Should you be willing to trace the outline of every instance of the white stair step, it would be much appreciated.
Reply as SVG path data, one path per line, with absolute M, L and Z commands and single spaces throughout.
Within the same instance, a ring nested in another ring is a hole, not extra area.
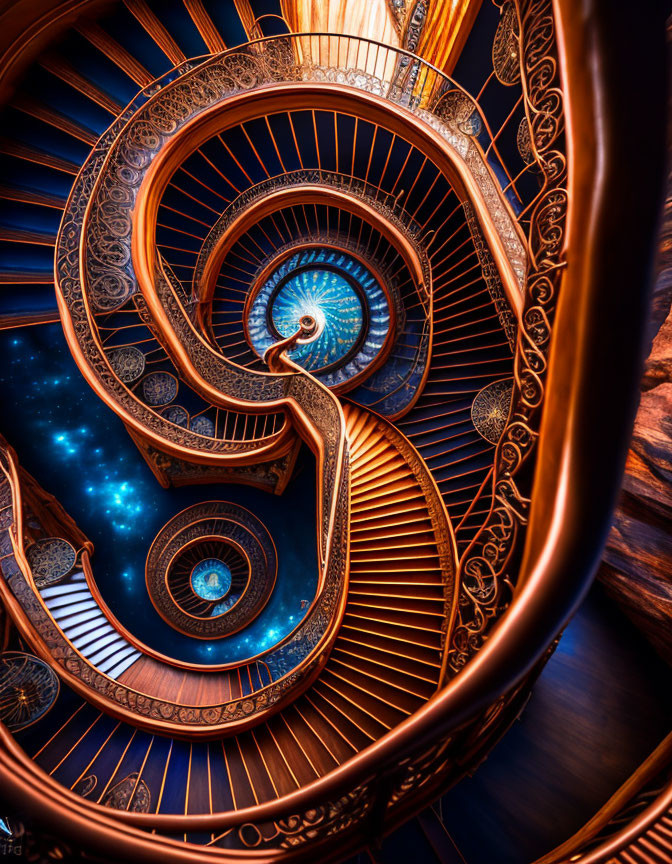
M 97 619 L 92 619 L 68 630 L 68 638 L 72 641 L 76 648 L 84 645 L 91 640 L 108 632 L 116 632 L 110 623 L 101 624 Z
M 97 640 L 89 645 L 85 649 L 81 649 L 81 653 L 88 658 L 92 664 L 97 666 L 100 662 L 122 647 L 129 644 L 119 636 L 119 634 L 113 632 Z
M 81 582 L 78 581 L 73 584 L 69 583 L 49 586 L 40 589 L 41 596 L 46 600 L 49 598 L 70 594 L 74 592 L 82 591 L 84 587 Z
M 52 615 L 57 621 L 71 617 L 90 610 L 97 610 L 102 617 L 102 613 L 96 603 L 93 599 L 89 599 L 80 602 L 74 603 L 64 607 L 60 607 L 53 610 Z
M 134 647 L 126 643 L 126 647 L 115 653 L 110 657 L 95 665 L 96 665 L 100 672 L 107 674 L 117 666 L 123 659 L 127 658 L 130 653 L 135 653 L 139 654 Z
M 128 657 L 123 660 L 115 667 L 108 672 L 108 677 L 112 678 L 116 680 L 124 671 L 135 663 L 141 656 L 140 651 L 133 651 Z
M 88 590 L 81 590 L 81 586 L 77 586 L 80 588 L 76 592 L 59 595 L 49 598 L 45 600 L 47 606 L 50 610 L 79 602 L 85 600 L 94 600 Z

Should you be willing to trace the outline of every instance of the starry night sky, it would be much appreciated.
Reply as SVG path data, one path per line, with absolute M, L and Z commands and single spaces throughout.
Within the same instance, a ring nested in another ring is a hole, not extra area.
M 212 663 L 240 660 L 270 647 L 297 625 L 303 615 L 301 600 L 312 600 L 316 585 L 315 480 L 313 456 L 302 451 L 295 476 L 282 498 L 242 485 L 218 484 L 162 490 L 119 419 L 88 387 L 69 352 L 59 323 L 0 332 L 0 352 L 4 360 L 0 382 L 0 398 L 4 407 L 1 431 L 17 452 L 20 462 L 50 494 L 54 494 L 94 544 L 93 572 L 104 599 L 123 625 L 149 645 L 166 654 L 186 661 Z M 278 577 L 270 601 L 258 618 L 242 631 L 225 639 L 202 641 L 178 633 L 158 616 L 147 595 L 144 577 L 145 560 L 150 544 L 162 526 L 174 515 L 189 505 L 212 499 L 232 501 L 251 510 L 267 525 L 278 551 Z

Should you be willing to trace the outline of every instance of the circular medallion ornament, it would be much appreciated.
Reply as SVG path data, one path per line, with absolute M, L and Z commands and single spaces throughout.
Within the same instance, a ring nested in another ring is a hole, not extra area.
M 493 67 L 498 80 L 503 84 L 508 86 L 516 84 L 520 79 L 519 43 L 517 14 L 513 2 L 507 0 L 501 11 L 501 17 L 494 37 L 492 55 Z
M 27 549 L 26 554 L 36 585 L 40 587 L 57 582 L 68 574 L 76 564 L 76 551 L 72 544 L 61 538 L 52 538 L 39 539 Z
M 59 693 L 59 681 L 53 670 L 39 658 L 23 652 L 7 651 L 0 654 L 0 720 L 13 732 L 23 729 L 35 722 L 48 712 L 54 703 Z
M 193 432 L 208 437 L 214 437 L 215 433 L 215 424 L 211 419 L 202 415 L 201 416 L 195 417 L 190 421 L 189 427 Z
M 125 346 L 123 347 L 109 349 L 106 354 L 112 368 L 116 375 L 122 382 L 127 384 L 138 380 L 144 372 L 146 363 L 145 356 L 140 350 L 133 346 Z
M 186 428 L 189 426 L 189 415 L 186 409 L 179 405 L 169 405 L 160 412 L 167 420 L 181 427 Z
M 471 414 L 472 421 L 478 433 L 486 440 L 492 444 L 497 444 L 506 426 L 509 414 L 513 387 L 513 378 L 509 378 L 496 381 L 481 389 L 477 394 L 472 403 Z
M 176 378 L 172 374 L 165 372 L 155 372 L 147 375 L 142 382 L 142 392 L 145 402 L 152 407 L 166 405 L 171 402 L 176 398 L 178 389 L 178 383 Z
M 256 618 L 270 598 L 277 574 L 277 554 L 271 537 L 263 523 L 249 511 L 230 502 L 212 501 L 190 507 L 178 514 L 163 527 L 151 545 L 146 564 L 146 584 L 151 601 L 161 616 L 178 631 L 203 639 L 219 638 L 237 632 Z

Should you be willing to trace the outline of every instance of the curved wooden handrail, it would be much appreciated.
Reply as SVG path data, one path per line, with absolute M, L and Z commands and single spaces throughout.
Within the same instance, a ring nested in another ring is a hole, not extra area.
M 640 846 L 639 851 L 647 855 L 647 864 L 667 864 L 669 852 L 652 845 L 646 835 L 650 833 L 656 834 L 658 841 L 666 844 L 670 849 L 669 832 L 670 812 L 672 808 L 672 784 L 670 784 L 660 796 L 643 812 L 616 835 L 587 854 L 579 857 L 573 855 L 569 860 L 565 859 L 558 864 L 569 864 L 574 861 L 584 864 L 627 864 L 636 859 L 627 854 L 630 848 Z M 668 822 L 667 826 L 663 825 L 660 832 L 655 831 L 659 822 Z
M 582 850 L 621 812 L 625 809 L 638 794 L 658 775 L 672 763 L 672 733 L 670 733 L 631 776 L 584 826 L 570 838 L 550 852 L 535 861 L 534 864 L 568 864 L 572 861 L 604 861 L 607 856 L 613 853 L 614 845 L 622 842 L 626 845 L 629 837 L 636 836 L 657 820 L 659 814 L 666 811 L 671 801 L 672 784 L 668 784 L 664 792 L 624 828 L 620 830 L 586 854 L 582 854 Z

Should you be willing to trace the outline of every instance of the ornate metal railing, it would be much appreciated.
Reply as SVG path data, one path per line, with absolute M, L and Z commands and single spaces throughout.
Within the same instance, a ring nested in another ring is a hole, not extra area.
M 514 372 L 514 388 L 508 422 L 497 446 L 490 488 L 480 489 L 480 497 L 490 499 L 489 515 L 460 560 L 460 583 L 468 602 L 461 607 L 464 613 L 456 627 L 449 666 L 456 673 L 481 646 L 493 622 L 510 601 L 520 563 L 520 540 L 528 520 L 532 477 L 524 468 L 534 455 L 544 397 L 552 321 L 566 260 L 567 196 L 567 162 L 564 150 L 564 112 L 558 65 L 554 53 L 554 36 L 548 16 L 545 27 L 538 19 L 540 4 L 522 4 L 518 11 L 526 115 L 531 129 L 531 148 L 543 179 L 538 201 L 531 213 L 525 299 L 518 331 Z
M 106 811 L 69 793 L 33 766 L 4 731 L 0 762 L 7 791 L 53 825 L 62 819 L 100 852 L 113 837 L 117 855 L 141 855 L 193 861 L 204 860 L 203 850 L 145 831 L 154 830 L 177 837 L 186 831 L 216 832 L 216 842 L 245 849 L 248 860 L 267 860 L 269 845 L 298 860 L 312 860 L 337 845 L 341 855 L 389 829 L 458 775 L 463 761 L 477 759 L 515 711 L 518 688 L 567 619 L 590 582 L 608 524 L 631 426 L 646 303 L 636 278 L 647 271 L 651 222 L 641 218 L 655 206 L 663 154 L 652 153 L 637 178 L 641 186 L 623 175 L 621 114 L 632 115 L 618 87 L 624 83 L 610 65 L 597 67 L 587 79 L 582 54 L 586 45 L 612 44 L 608 10 L 594 8 L 592 17 L 570 0 L 517 0 L 531 133 L 534 149 L 547 169 L 547 182 L 533 210 L 529 295 L 517 348 L 518 382 L 526 414 L 511 424 L 499 451 L 502 474 L 496 488 L 501 502 L 507 502 L 505 518 L 482 559 L 511 561 L 512 512 L 517 524 L 529 523 L 518 584 L 509 609 L 472 662 L 466 665 L 437 697 L 371 747 L 325 777 L 271 803 L 234 812 L 179 817 Z M 626 261 L 613 265 L 613 242 L 592 217 L 598 211 L 612 225 L 604 209 L 614 201 L 613 190 L 625 185 L 637 207 L 637 225 L 629 223 L 641 240 Z M 538 413 L 543 393 L 545 422 L 538 440 L 541 453 L 529 509 L 511 477 L 538 436 L 526 421 Z M 563 109 L 570 112 L 572 134 L 583 146 L 570 167 L 571 196 L 564 179 L 564 159 L 555 156 Z M 595 374 L 603 385 L 609 363 L 617 365 L 619 398 L 607 404 L 594 400 Z M 628 303 L 613 304 L 609 279 L 596 278 L 602 268 L 613 276 L 615 265 L 627 269 Z M 487 565 L 485 582 L 477 570 L 473 593 L 487 599 L 493 591 Z M 630 48 L 642 50 L 646 27 L 629 33 Z M 574 239 L 573 257 L 564 262 L 564 245 L 568 234 Z M 646 76 L 631 68 L 628 93 Z M 560 347 L 549 366 L 546 352 L 552 344 Z M 559 296 L 552 328 L 548 312 Z M 592 350 L 599 333 L 602 350 Z

